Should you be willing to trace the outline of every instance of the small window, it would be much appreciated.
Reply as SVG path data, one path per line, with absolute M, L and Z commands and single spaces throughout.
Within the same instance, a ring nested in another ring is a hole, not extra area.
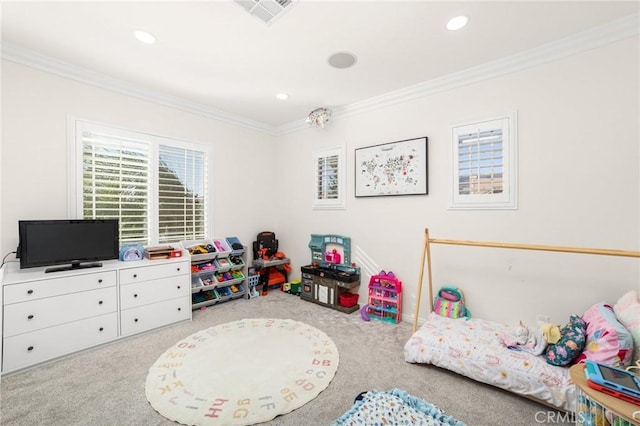
M 345 177 L 344 166 L 344 148 L 340 147 L 319 152 L 313 153 L 315 175 L 314 182 L 314 196 L 313 209 L 345 209 L 344 181 Z
M 514 114 L 481 121 L 452 126 L 453 195 L 451 209 L 517 209 L 516 196 L 516 146 L 515 113 Z

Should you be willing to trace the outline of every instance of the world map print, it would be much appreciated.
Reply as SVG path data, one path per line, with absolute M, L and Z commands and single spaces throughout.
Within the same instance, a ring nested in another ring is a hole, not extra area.
M 427 138 L 421 138 L 412 140 L 390 143 L 356 150 L 356 196 L 398 195 L 421 194 L 427 194 L 426 152 Z

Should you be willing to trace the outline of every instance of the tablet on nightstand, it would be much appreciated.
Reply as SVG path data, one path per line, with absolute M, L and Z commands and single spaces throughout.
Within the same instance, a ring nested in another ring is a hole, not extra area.
M 587 383 L 590 387 L 620 398 L 635 404 L 640 404 L 640 379 L 634 374 L 628 371 L 592 361 L 588 359 L 585 363 L 585 374 L 587 379 Z

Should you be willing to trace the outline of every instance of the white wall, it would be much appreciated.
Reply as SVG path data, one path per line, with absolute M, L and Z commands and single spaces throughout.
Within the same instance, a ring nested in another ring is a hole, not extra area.
M 213 145 L 213 171 L 212 182 L 215 187 L 214 210 L 215 223 L 211 236 L 237 236 L 245 244 L 250 244 L 258 232 L 272 223 L 271 211 L 260 206 L 270 206 L 272 187 L 264 177 L 264 158 L 271 158 L 274 138 L 269 135 L 105 90 L 8 61 L 3 61 L 2 78 L 2 159 L 0 176 L 2 207 L 0 211 L 0 245 L 2 255 L 16 249 L 18 240 L 17 223 L 20 219 L 49 219 L 70 217 L 67 207 L 67 116 L 73 116 L 190 141 Z
M 309 233 L 336 233 L 352 237 L 355 261 L 366 266 L 360 291 L 360 303 L 365 303 L 368 275 L 381 269 L 394 271 L 404 282 L 404 315 L 413 315 L 425 227 L 430 228 L 430 237 L 640 250 L 639 98 L 638 37 L 544 65 L 404 103 L 331 122 L 325 129 L 312 128 L 280 137 L 277 144 L 281 155 L 299 159 L 294 163 L 281 161 L 281 193 L 291 197 L 276 230 L 285 242 L 295 265 L 309 263 Z M 504 321 L 524 320 L 533 324 L 537 314 L 549 315 L 554 322 L 565 323 L 571 313 L 581 313 L 593 303 L 603 300 L 613 303 L 629 288 L 640 289 L 640 260 L 448 246 L 432 246 L 435 288 L 446 283 L 462 287 L 474 315 Z M 519 179 L 519 209 L 506 211 L 448 211 L 452 188 L 449 125 L 466 120 L 514 111 L 518 111 Z M 353 198 L 354 148 L 423 136 L 429 137 L 429 195 L 423 196 Z M 341 145 L 347 146 L 347 209 L 343 211 L 315 211 L 311 210 L 312 152 Z M 424 289 L 421 317 L 428 312 L 428 298 Z
M 275 138 L 236 126 L 126 96 L 4 61 L 2 79 L 2 132 L 0 234 L 2 255 L 16 248 L 18 219 L 67 217 L 67 115 L 71 115 L 173 137 L 214 144 L 215 230 L 216 236 L 236 235 L 249 245 L 259 230 L 275 230 L 283 250 L 292 258 L 293 278 L 299 277 L 299 267 L 310 262 L 309 237 L 311 233 L 343 234 L 352 238 L 355 261 L 368 267 L 363 271 L 360 302 L 365 303 L 367 277 L 379 269 L 392 270 L 405 282 L 404 316 L 413 314 L 425 226 L 433 237 L 613 248 L 640 250 L 639 46 L 637 37 L 545 65 L 385 108 L 335 120 L 326 129 L 311 128 Z M 554 322 L 565 323 L 570 313 L 579 313 L 598 300 L 614 303 L 627 289 L 640 288 L 640 264 L 638 260 L 442 246 L 433 247 L 435 287 L 448 282 L 464 289 L 474 316 L 507 321 L 534 321 L 537 314 L 549 315 Z M 449 124 L 456 122 L 518 110 L 519 152 L 519 209 L 512 211 L 448 211 L 451 189 Z M 355 148 L 422 136 L 429 136 L 429 196 L 358 198 L 353 197 L 353 154 Z M 346 145 L 347 149 L 347 210 L 337 211 L 313 211 L 311 205 L 313 176 L 312 151 Z M 426 314 L 427 297 L 424 289 L 422 317 Z

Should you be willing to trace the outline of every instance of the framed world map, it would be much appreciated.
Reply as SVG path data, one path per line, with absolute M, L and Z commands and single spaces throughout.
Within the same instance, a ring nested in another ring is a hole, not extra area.
M 427 136 L 418 138 L 399 141 L 355 149 L 355 197 L 364 197 L 398 195 L 428 195 L 428 153 L 427 149 L 428 141 Z

